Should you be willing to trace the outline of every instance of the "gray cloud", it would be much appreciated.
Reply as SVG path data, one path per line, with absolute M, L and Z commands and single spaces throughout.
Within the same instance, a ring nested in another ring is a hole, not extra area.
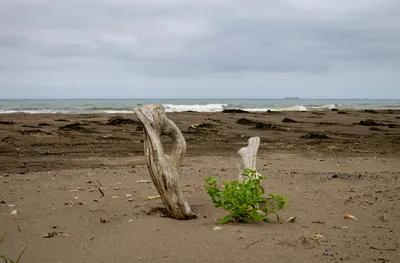
M 54 0 L 1 0 L 0 5 L 0 86 L 22 84 L 21 80 L 14 77 L 23 74 L 26 82 L 50 85 L 49 80 L 70 83 L 69 75 L 80 80 L 74 84 L 87 83 L 98 84 L 99 78 L 94 77 L 100 73 L 103 83 L 130 83 L 132 78 L 157 82 L 158 78 L 173 78 L 177 80 L 188 78 L 233 78 L 247 78 L 252 74 L 265 74 L 265 80 L 271 73 L 310 74 L 330 74 L 336 70 L 350 69 L 365 70 L 370 74 L 371 70 L 399 71 L 400 62 L 400 2 L 395 0 L 350 0 L 344 1 L 312 0 L 254 0 L 244 1 L 234 0 L 204 1 L 170 0 L 72 0 L 68 1 Z M 399 79 L 392 75 L 392 85 L 399 84 Z

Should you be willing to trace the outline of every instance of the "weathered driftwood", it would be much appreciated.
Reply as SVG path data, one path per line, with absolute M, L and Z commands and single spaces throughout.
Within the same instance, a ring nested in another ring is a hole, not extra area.
M 164 204 L 167 214 L 172 218 L 181 220 L 194 218 L 195 217 L 190 207 L 184 198 L 179 185 L 178 177 L 180 166 L 186 150 L 186 142 L 181 132 L 174 122 L 167 118 L 165 111 L 162 105 L 154 104 L 149 104 L 145 105 L 141 104 L 135 107 L 134 111 L 144 128 L 144 148 L 147 165 L 153 182 Z M 164 148 L 161 141 L 163 135 L 169 136 L 173 141 L 171 152 L 169 154 L 164 152 Z
M 247 147 L 245 147 L 241 148 L 238 152 L 239 154 L 242 158 L 243 163 L 239 166 L 239 180 L 243 180 L 244 179 L 243 174 L 245 169 L 248 168 L 254 170 L 256 170 L 256 164 L 257 154 L 260 144 L 260 138 L 258 137 L 252 137 L 249 139 L 249 143 Z

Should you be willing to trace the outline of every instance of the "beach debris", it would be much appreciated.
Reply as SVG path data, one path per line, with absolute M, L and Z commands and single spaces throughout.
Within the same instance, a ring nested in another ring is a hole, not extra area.
M 291 217 L 284 222 L 284 224 L 291 223 L 295 223 L 297 216 L 293 216 Z
M 6 207 L 12 208 L 10 207 L 15 207 L 15 205 L 13 204 L 7 204 Z
M 260 122 L 257 122 L 255 127 L 256 129 L 269 130 L 281 130 L 278 127 L 272 124 L 268 124 Z
M 359 220 L 359 219 L 354 216 L 350 214 L 347 214 L 343 217 L 346 219 Z
M 292 119 L 288 118 L 285 118 L 281 121 L 284 123 L 297 123 L 299 122 Z
M 376 127 L 372 127 L 368 130 L 375 131 L 386 131 L 388 130 L 381 129 Z
M 192 129 L 203 128 L 212 128 L 214 125 L 215 127 L 215 125 L 208 123 L 202 123 L 198 124 L 194 124 L 190 125 L 189 129 L 190 128 Z
M 322 239 L 325 237 L 323 235 L 319 234 L 314 234 L 313 237 L 315 239 Z
M 76 189 L 73 189 L 69 190 L 69 192 L 78 192 L 80 190 Z
M 134 200 L 135 199 L 132 198 L 128 199 L 128 202 L 133 202 Z
M 115 187 L 114 190 L 119 190 L 121 188 L 119 187 Z
M 134 220 L 133 219 L 129 219 L 128 222 L 129 223 L 133 222 Z
M 107 125 L 112 125 L 129 124 L 140 125 L 140 122 L 127 118 L 126 117 L 114 116 L 115 117 L 111 117 L 106 124 Z
M 59 131 L 60 130 L 72 131 L 70 130 L 78 131 L 85 131 L 85 128 L 81 126 L 84 124 L 78 123 L 72 123 L 74 124 L 69 124 L 62 126 L 59 127 Z
M 255 125 L 259 122 L 251 120 L 246 118 L 242 118 L 236 121 L 237 124 L 246 125 Z
M 118 199 L 120 197 L 118 196 L 112 196 L 112 199 Z
M 382 229 L 386 229 L 391 230 L 392 228 L 391 227 L 387 227 L 381 226 L 372 225 L 372 228 Z
M 151 180 L 140 180 L 138 181 L 136 182 L 138 183 L 151 183 Z
M 11 215 L 15 215 L 15 217 L 18 213 L 17 210 L 13 210 L 11 213 Z
M 148 196 L 147 198 L 151 200 L 155 199 L 160 198 L 160 195 L 156 195 L 158 196 Z
M 397 249 L 395 248 L 379 248 L 371 246 L 370 249 L 374 250 L 385 251 L 397 251 Z
M 244 125 L 255 126 L 256 129 L 269 130 L 282 130 L 282 129 L 275 125 L 251 120 L 250 119 L 242 118 L 236 121 L 237 125 L 238 124 Z
M 325 224 L 325 221 L 313 221 L 310 223 L 315 224 Z
M 100 218 L 100 221 L 102 224 L 109 223 L 109 221 L 105 219 Z
M 225 109 L 221 112 L 224 113 L 250 113 L 250 112 L 245 110 L 239 109 Z
M 147 165 L 133 165 L 132 168 L 147 168 Z
M 180 220 L 196 218 L 189 205 L 182 194 L 177 178 L 179 177 L 179 172 L 186 149 L 186 143 L 181 131 L 173 121 L 168 118 L 164 107 L 160 104 L 139 104 L 134 108 L 134 112 L 143 126 L 145 139 L 144 140 L 145 152 L 145 157 L 148 161 L 148 168 L 152 175 L 152 179 L 159 189 L 156 189 L 160 195 L 156 198 L 162 197 L 167 216 L 174 219 Z M 172 151 L 166 152 L 162 144 L 157 142 L 161 141 L 161 135 L 165 135 L 172 139 Z
M 239 180 L 244 180 L 245 178 L 244 173 L 246 168 L 252 169 L 256 169 L 257 164 L 256 166 L 257 160 L 256 162 L 257 154 L 260 144 L 260 138 L 258 137 L 252 137 L 248 139 L 248 146 L 246 147 L 242 147 L 237 153 L 241 156 L 242 162 L 239 166 Z
M 103 198 L 105 196 L 103 190 L 100 188 L 98 188 L 98 189 L 102 196 Z
M 67 236 L 69 235 L 65 234 L 62 232 L 52 231 L 54 232 L 49 232 L 42 237 L 45 238 L 51 238 L 55 236 Z
M 213 231 L 219 231 L 223 230 L 221 227 L 217 226 L 213 228 Z
M 300 137 L 303 139 L 329 139 L 331 138 L 326 135 L 315 132 L 311 132 L 306 134 Z
M 16 124 L 12 121 L 0 121 L 0 124 L 3 125 L 13 125 Z
M 147 210 L 141 210 L 144 212 L 148 215 L 157 214 L 157 216 L 164 218 L 166 218 L 168 215 L 166 209 L 163 207 L 151 207 L 150 209 L 146 211 Z M 135 208 L 141 207 L 137 205 L 136 204 Z
M 59 234 L 55 231 L 52 232 L 50 232 L 44 235 L 43 238 L 50 238 L 55 236 Z
M 384 214 L 380 216 L 379 215 L 379 219 L 383 222 L 387 222 L 388 221 L 386 215 Z
M 350 229 L 348 228 L 350 227 L 346 226 L 337 227 L 339 226 L 334 226 L 331 228 L 345 230 L 346 229 Z
M 387 126 L 386 124 L 375 122 L 375 121 L 371 119 L 366 119 L 368 120 L 361 121 L 357 124 L 359 125 L 364 126 Z
M 84 203 L 83 202 L 79 202 L 75 203 L 74 203 L 67 202 L 63 204 L 65 205 L 69 205 L 69 207 L 72 207 L 76 205 L 76 204 L 79 205 L 83 205 Z
M 47 123 L 39 123 L 38 126 L 42 127 L 47 126 L 51 126 Z
M 126 194 L 126 197 L 132 197 L 134 195 L 132 194 Z

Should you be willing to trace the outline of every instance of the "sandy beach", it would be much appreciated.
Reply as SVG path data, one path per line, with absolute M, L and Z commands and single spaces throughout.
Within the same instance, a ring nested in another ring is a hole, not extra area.
M 0 235 L 9 230 L 0 252 L 14 259 L 27 246 L 21 263 L 108 262 L 118 263 L 135 262 L 336 262 L 400 262 L 400 111 L 331 111 L 312 112 L 216 113 L 181 112 L 167 114 L 180 128 L 187 142 L 187 151 L 181 170 L 180 183 L 185 196 L 198 218 L 193 220 L 179 221 L 163 217 L 157 208 L 162 207 L 161 200 L 147 198 L 158 195 L 152 183 L 139 183 L 150 178 L 143 156 L 143 129 L 134 114 L 117 115 L 0 114 Z M 290 199 L 289 207 L 280 212 L 282 219 L 298 216 L 294 224 L 277 224 L 273 216 L 270 223 L 238 224 L 219 225 L 218 220 L 226 214 L 223 210 L 214 208 L 202 185 L 206 176 L 217 175 L 224 180 L 237 179 L 240 158 L 237 152 L 253 136 L 260 136 L 261 142 L 257 163 L 258 170 L 267 178 L 262 182 L 267 192 L 284 194 Z M 345 219 L 344 215 L 349 213 L 360 220 Z M 215 232 L 216 225 L 223 229 Z M 166 138 L 165 147 L 170 144 Z

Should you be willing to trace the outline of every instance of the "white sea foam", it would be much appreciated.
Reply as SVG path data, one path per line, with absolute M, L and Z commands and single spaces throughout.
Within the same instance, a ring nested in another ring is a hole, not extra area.
M 212 104 L 198 105 L 200 104 L 194 105 L 184 105 L 168 104 L 164 104 L 164 109 L 165 107 L 166 112 L 183 112 L 187 111 L 206 112 L 220 112 L 224 110 L 228 105 L 226 104 Z
M 96 113 L 112 114 L 131 114 L 135 113 L 133 111 L 123 110 L 100 110 L 95 112 L 98 112 Z
M 320 106 L 321 105 L 313 106 L 308 106 L 308 108 L 316 110 L 328 110 L 326 109 L 330 110 L 332 109 L 341 107 L 341 105 L 331 104 L 327 104 Z
M 0 114 L 9 114 L 18 113 L 35 114 L 66 114 L 71 113 L 73 112 L 68 110 L 50 109 L 19 109 L 17 110 L 0 110 Z
M 305 106 L 297 105 L 296 106 L 276 108 L 273 107 L 269 108 L 246 108 L 242 110 L 253 112 L 258 112 L 275 111 L 306 111 L 308 110 Z

